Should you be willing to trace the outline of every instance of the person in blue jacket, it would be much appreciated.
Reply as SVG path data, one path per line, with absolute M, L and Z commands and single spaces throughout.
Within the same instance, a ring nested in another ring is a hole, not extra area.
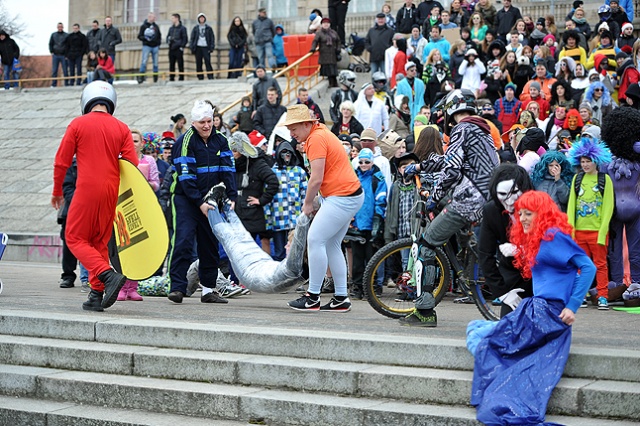
M 171 286 L 168 298 L 175 303 L 181 303 L 187 289 L 187 272 L 192 261 L 194 243 L 197 239 L 197 256 L 200 260 L 199 267 L 199 276 L 203 289 L 201 299 L 201 303 L 228 303 L 215 292 L 219 262 L 218 241 L 215 237 L 208 222 L 207 212 L 215 207 L 206 203 L 204 199 L 211 187 L 221 182 L 225 184 L 227 197 L 234 204 L 237 197 L 234 160 L 226 137 L 218 131 L 213 131 L 213 109 L 210 104 L 204 101 L 196 101 L 191 113 L 192 126 L 175 143 L 172 150 L 172 158 L 175 171 L 173 182 L 171 187 L 172 223 L 174 231 L 171 242 L 171 249 L 169 257 L 169 271 Z
M 409 106 L 411 114 L 411 119 L 410 121 L 411 129 L 413 129 L 413 123 L 415 118 L 424 104 L 424 96 L 426 88 L 424 83 L 417 75 L 417 67 L 414 62 L 408 61 L 405 66 L 406 77 L 399 82 L 398 83 L 396 89 L 396 96 L 400 95 L 407 96 L 409 100 Z
M 514 247 L 514 265 L 521 270 L 523 277 L 532 279 L 533 296 L 520 300 L 518 294 L 522 289 L 512 289 L 502 301 L 518 307 L 497 322 L 472 321 L 467 330 L 467 346 L 475 358 L 471 397 L 471 405 L 476 406 L 478 421 L 488 425 L 543 424 L 549 399 L 554 388 L 561 378 L 569 355 L 571 340 L 571 328 L 585 295 L 595 276 L 596 266 L 571 237 L 573 229 L 567 219 L 547 193 L 539 191 L 527 191 L 516 200 L 514 210 L 519 218 L 511 227 L 510 240 Z
M 363 276 L 365 268 L 374 253 L 374 241 L 383 240 L 384 226 L 384 218 L 386 213 L 387 195 L 387 187 L 384 176 L 378 167 L 373 163 L 374 153 L 370 148 L 363 148 L 358 155 L 358 166 L 355 171 L 361 183 L 365 196 L 364 204 L 356 214 L 351 227 L 352 232 L 360 235 L 365 239 L 365 243 L 352 242 L 353 261 L 352 278 L 353 285 L 351 297 L 358 299 L 363 299 Z M 381 291 L 382 287 L 375 289 Z
M 283 68 L 288 66 L 288 60 L 285 55 L 283 37 L 287 35 L 282 25 L 275 25 L 276 33 L 273 39 L 273 53 L 276 59 L 276 68 Z

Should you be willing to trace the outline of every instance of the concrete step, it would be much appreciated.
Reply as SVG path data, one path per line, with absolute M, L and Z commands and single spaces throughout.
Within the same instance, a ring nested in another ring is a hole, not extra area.
M 247 422 L 228 420 L 216 420 L 183 415 L 163 414 L 151 411 L 109 408 L 68 402 L 61 402 L 20 397 L 0 396 L 0 424 L 15 426 L 173 426 L 178 425 L 201 426 L 245 426 Z
M 383 365 L 388 366 L 413 367 L 473 371 L 473 358 L 467 350 L 464 340 L 388 334 L 366 335 L 355 332 L 329 331 L 313 331 L 306 334 L 297 329 L 251 326 L 243 324 L 204 324 L 142 319 L 114 319 L 98 315 L 63 314 L 14 310 L 0 313 L 0 334 L 17 336 L 38 337 L 165 348 L 237 353 Z M 573 346 L 564 374 L 568 378 L 607 380 L 640 383 L 640 370 L 628 366 L 640 365 L 640 352 L 628 349 L 596 348 Z
M 0 363 L 81 371 L 199 382 L 254 386 L 370 398 L 382 398 L 430 404 L 467 405 L 471 390 L 472 372 L 420 367 L 405 367 L 338 361 L 312 360 L 282 356 L 156 348 L 152 347 L 17 336 L 0 335 Z M 638 383 L 606 380 L 563 378 L 553 392 L 549 405 L 549 413 L 640 419 L 635 403 L 640 395 Z M 11 365 L 4 368 L 11 373 Z
M 283 390 L 271 390 L 260 387 L 237 386 L 95 373 L 75 372 L 46 368 L 11 366 L 0 366 L 0 389 L 8 396 L 18 396 L 22 398 L 23 404 L 6 404 L 7 398 L 0 400 L 0 416 L 5 416 L 8 411 L 25 406 L 27 413 L 46 411 L 48 406 L 39 402 L 60 401 L 60 410 L 81 404 L 110 407 L 108 409 L 148 410 L 152 407 L 155 412 L 212 419 L 240 420 L 264 418 L 267 424 L 381 425 L 477 425 L 474 409 L 465 407 L 400 402 L 384 399 L 357 398 L 331 395 L 323 395 Z M 561 416 L 549 416 L 547 420 L 569 425 L 629 425 L 638 423 L 631 422 Z M 38 405 L 30 405 L 28 400 L 38 400 Z M 91 410 L 85 409 L 85 415 Z

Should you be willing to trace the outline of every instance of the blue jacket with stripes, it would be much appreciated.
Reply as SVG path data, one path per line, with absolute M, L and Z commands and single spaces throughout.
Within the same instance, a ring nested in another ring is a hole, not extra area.
M 236 201 L 237 193 L 235 179 L 235 162 L 226 137 L 218 131 L 212 132 L 207 141 L 202 140 L 193 125 L 187 132 L 179 137 L 172 149 L 172 159 L 175 169 L 174 182 L 171 189 L 171 194 L 183 194 L 197 206 L 202 205 L 202 200 L 211 187 L 221 182 L 225 183 L 228 198 L 232 201 Z

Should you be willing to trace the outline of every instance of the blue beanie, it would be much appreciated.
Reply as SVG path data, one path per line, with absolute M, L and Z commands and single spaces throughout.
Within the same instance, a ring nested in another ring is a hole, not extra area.
M 359 152 L 358 157 L 360 159 L 366 159 L 370 161 L 373 161 L 374 155 L 372 150 L 368 148 L 364 148 Z

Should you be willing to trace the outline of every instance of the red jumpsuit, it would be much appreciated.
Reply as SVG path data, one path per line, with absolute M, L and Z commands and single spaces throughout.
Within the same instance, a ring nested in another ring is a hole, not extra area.
M 107 246 L 112 233 L 120 180 L 120 171 L 118 161 L 120 156 L 137 166 L 138 161 L 129 127 L 106 112 L 95 111 L 84 115 L 73 120 L 69 125 L 58 149 L 54 163 L 54 181 L 53 196 L 62 196 L 62 183 L 67 170 L 76 155 L 78 174 L 75 193 L 68 212 L 66 231 L 66 242 L 69 248 L 76 257 L 89 271 L 89 281 L 94 290 L 104 291 L 104 284 L 96 277 L 110 268 Z

